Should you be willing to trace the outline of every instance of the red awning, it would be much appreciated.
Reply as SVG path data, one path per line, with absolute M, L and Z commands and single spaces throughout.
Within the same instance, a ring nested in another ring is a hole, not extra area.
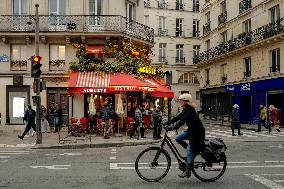
M 158 81 L 157 80 L 148 78 L 149 79 L 145 79 L 145 81 L 151 83 L 151 84 L 156 86 L 158 88 L 153 92 L 151 92 L 151 96 L 156 97 L 163 97 L 174 98 L 174 92 L 171 91 L 167 86 L 163 85 Z
M 156 86 L 150 84 L 150 83 L 139 80 L 130 75 L 122 73 L 111 73 L 113 74 L 108 73 L 100 72 L 101 73 L 89 71 L 87 72 L 71 72 L 70 78 L 68 86 L 68 94 L 77 93 L 104 93 L 113 92 L 111 93 L 119 92 L 140 91 L 151 92 L 155 91 Z
M 88 45 L 87 49 L 87 53 L 93 53 L 98 54 L 99 53 L 103 53 L 103 51 L 104 45 Z

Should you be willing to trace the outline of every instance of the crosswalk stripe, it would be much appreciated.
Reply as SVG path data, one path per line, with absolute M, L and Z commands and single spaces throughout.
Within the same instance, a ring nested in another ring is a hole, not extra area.
M 256 133 L 244 131 L 241 131 L 246 134 L 250 134 L 259 136 L 271 138 L 275 138 L 276 136 L 269 135 L 265 134 L 257 133 L 256 131 Z
M 212 131 L 214 132 L 208 131 L 209 135 L 213 135 L 222 136 L 230 138 L 235 138 L 233 136 L 226 134 L 216 132 Z
M 0 159 L 5 159 L 10 158 L 10 156 L 0 156 Z
M 227 131 L 222 131 L 218 129 L 219 130 L 213 130 L 219 132 L 227 133 L 231 135 L 231 132 Z M 251 134 L 246 134 L 245 137 L 256 138 L 257 138 L 257 136 L 249 135 Z

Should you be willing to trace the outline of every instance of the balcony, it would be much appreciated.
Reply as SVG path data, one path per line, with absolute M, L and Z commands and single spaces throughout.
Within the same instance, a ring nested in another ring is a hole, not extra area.
M 175 60 L 176 58 L 176 63 L 179 63 L 184 64 L 185 62 L 185 57 L 176 57 Z
M 65 71 L 66 69 L 65 64 L 65 60 L 50 60 L 49 63 L 49 70 L 52 71 Z
M 209 32 L 211 31 L 211 21 L 208 21 L 203 27 L 203 35 L 204 35 Z
M 146 1 L 144 1 L 144 8 L 150 8 L 150 1 L 148 0 Z
M 232 52 L 249 45 L 263 41 L 277 35 L 282 34 L 284 33 L 284 21 L 282 17 L 279 21 L 265 25 L 254 30 L 248 33 L 242 33 L 238 35 L 239 36 L 235 38 L 219 45 L 201 53 L 200 53 L 199 57 L 194 59 L 194 63 L 196 64 L 216 58 L 228 53 Z
M 27 71 L 27 60 L 11 60 L 10 66 L 10 70 L 13 71 Z
M 247 71 L 245 72 L 244 73 L 244 79 L 246 79 L 250 77 L 251 77 L 251 71 Z
M 158 8 L 161 9 L 167 9 L 168 7 L 168 2 L 163 1 L 159 1 L 157 2 L 158 4 Z
M 226 22 L 227 20 L 227 11 L 225 11 L 219 15 L 218 18 L 218 25 L 220 25 Z
M 168 30 L 163 28 L 158 28 L 158 35 L 161 36 L 167 36 L 168 34 Z
M 278 64 L 276 65 L 275 65 L 271 67 L 270 68 L 270 73 L 279 73 L 280 71 L 280 65 Z
M 252 7 L 251 0 L 242 0 L 239 4 L 239 14 L 242 14 L 243 13 Z
M 205 86 L 209 86 L 210 85 L 210 81 L 211 80 L 207 79 L 205 85 Z
M 182 3 L 176 2 L 176 10 L 184 10 L 185 5 Z
M 74 33 L 79 33 L 78 35 L 86 34 L 90 32 L 99 34 L 104 33 L 118 33 L 122 35 L 126 35 L 142 40 L 152 43 L 154 43 L 154 29 L 147 26 L 134 21 L 130 21 L 126 18 L 122 16 L 117 15 L 111 16 L 113 15 L 63 15 L 65 16 L 57 15 L 39 15 L 39 29 L 40 33 L 53 33 L 58 32 L 67 33 L 65 32 Z M 15 32 L 34 33 L 35 29 L 35 24 L 32 20 L 32 15 L 15 15 L 11 16 L 5 15 L 0 17 L 0 33 Z M 31 22 L 31 25 L 28 25 L 27 22 Z

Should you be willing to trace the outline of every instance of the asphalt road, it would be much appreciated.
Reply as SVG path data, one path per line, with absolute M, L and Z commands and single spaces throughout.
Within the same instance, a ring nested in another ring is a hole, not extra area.
M 102 189 L 153 188 L 171 188 L 215 189 L 267 189 L 284 189 L 284 142 L 280 142 L 278 138 L 270 139 L 263 138 L 262 140 L 240 141 L 236 139 L 232 140 L 226 140 L 228 148 L 226 152 L 229 164 L 227 169 L 223 177 L 215 182 L 211 183 L 205 183 L 198 180 L 193 176 L 188 179 L 180 179 L 177 175 L 180 171 L 173 166 L 169 173 L 164 179 L 157 183 L 149 183 L 142 180 L 138 177 L 134 169 L 134 162 L 137 156 L 146 146 L 141 146 L 114 148 L 78 149 L 76 150 L 38 150 L 26 148 L 0 148 L 0 188 L 18 188 L 16 189 L 51 188 L 61 189 L 68 188 L 93 188 Z M 171 153 L 172 161 L 176 161 Z

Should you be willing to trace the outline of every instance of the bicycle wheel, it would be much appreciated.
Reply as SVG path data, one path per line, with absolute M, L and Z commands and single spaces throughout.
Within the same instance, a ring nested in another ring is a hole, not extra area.
M 171 159 L 169 155 L 163 148 L 161 151 L 159 147 L 150 147 L 139 154 L 135 162 L 135 169 L 139 177 L 144 180 L 150 182 L 157 182 L 166 176 L 171 166 Z M 155 160 L 156 155 L 159 157 Z M 161 153 L 158 155 L 159 151 Z
M 202 181 L 207 182 L 211 182 L 216 180 L 220 178 L 224 173 L 226 169 L 227 163 L 226 157 L 225 153 L 223 154 L 222 155 L 222 161 L 218 163 L 208 163 L 202 158 L 200 154 L 195 157 L 194 162 L 194 168 L 192 171 L 196 178 L 197 178 Z

